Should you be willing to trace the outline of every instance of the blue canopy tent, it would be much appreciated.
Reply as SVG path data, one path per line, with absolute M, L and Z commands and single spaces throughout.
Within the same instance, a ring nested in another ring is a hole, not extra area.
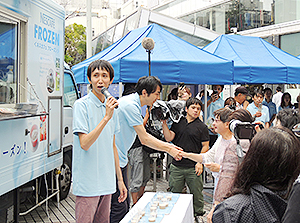
M 88 83 L 86 72 L 89 64 L 96 59 L 101 59 L 109 61 L 114 68 L 115 74 L 114 83 L 122 82 L 123 83 L 135 83 L 142 76 L 148 75 L 148 54 L 142 46 L 141 43 L 145 37 L 150 37 L 155 41 L 155 46 L 151 53 L 151 75 L 159 77 L 163 84 L 172 84 L 182 82 L 189 84 L 232 84 L 233 76 L 233 62 L 213 55 L 204 51 L 174 35 L 156 24 L 152 24 L 145 27 L 137 29 L 131 31 L 125 36 L 109 47 L 88 59 L 72 67 L 77 83 L 81 84 Z
M 234 83 L 239 83 L 243 84 L 246 83 L 250 84 L 259 83 L 282 84 L 282 83 L 295 84 L 300 83 L 300 60 L 297 58 L 287 53 L 258 37 L 243 36 L 237 35 L 221 35 L 205 47 L 203 49 L 215 55 L 234 61 Z

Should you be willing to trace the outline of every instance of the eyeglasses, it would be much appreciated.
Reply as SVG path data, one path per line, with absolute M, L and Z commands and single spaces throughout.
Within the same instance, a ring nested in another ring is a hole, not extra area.
M 222 121 L 221 122 L 223 121 L 219 119 L 218 119 L 212 118 L 212 121 L 217 123 L 218 122 Z

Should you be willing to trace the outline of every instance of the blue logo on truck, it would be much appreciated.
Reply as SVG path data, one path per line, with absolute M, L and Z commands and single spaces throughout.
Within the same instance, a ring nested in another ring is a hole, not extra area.
M 40 21 L 44 26 L 42 26 L 35 24 L 34 27 L 34 38 L 36 38 L 45 42 L 45 43 L 49 43 L 54 45 L 59 46 L 59 33 L 52 31 L 51 28 L 54 29 L 55 29 L 55 20 L 49 16 L 43 13 L 40 13 Z

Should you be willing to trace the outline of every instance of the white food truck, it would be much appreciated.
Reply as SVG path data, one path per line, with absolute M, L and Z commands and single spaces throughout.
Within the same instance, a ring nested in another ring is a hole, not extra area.
M 70 70 L 64 68 L 64 26 L 65 12 L 63 8 L 51 0 L 0 0 L 0 7 L 0 222 L 18 222 L 19 216 L 28 213 L 31 209 L 24 213 L 19 213 L 19 205 L 24 196 L 33 196 L 36 200 L 37 206 L 52 197 L 59 199 L 58 194 L 60 194 L 60 199 L 64 199 L 69 192 L 71 179 L 72 135 L 72 106 L 78 95 L 74 79 Z

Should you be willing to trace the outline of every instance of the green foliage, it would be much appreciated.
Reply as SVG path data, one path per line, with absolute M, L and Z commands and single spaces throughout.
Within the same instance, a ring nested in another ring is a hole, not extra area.
M 75 23 L 70 25 L 65 28 L 65 61 L 71 66 L 72 66 L 86 59 L 86 28 L 83 26 Z

